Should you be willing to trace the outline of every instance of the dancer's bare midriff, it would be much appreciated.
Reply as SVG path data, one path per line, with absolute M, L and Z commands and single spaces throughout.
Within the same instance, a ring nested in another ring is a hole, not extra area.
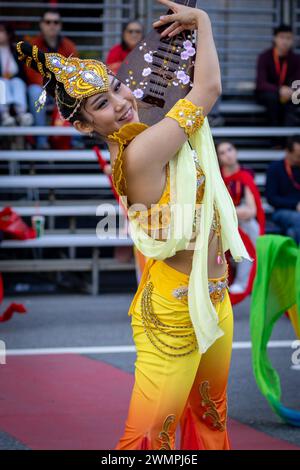
M 222 254 L 223 264 L 217 264 L 218 239 L 216 233 L 211 229 L 209 238 L 208 253 L 208 278 L 213 279 L 222 277 L 226 272 L 226 261 L 225 256 L 223 251 Z M 185 250 L 179 251 L 173 256 L 164 260 L 164 262 L 173 268 L 188 275 L 190 275 L 192 268 L 192 264 L 194 252 L 196 237 L 191 239 L 189 249 Z M 154 238 L 162 241 L 166 239 L 165 238 L 163 231 L 160 230 Z M 151 234 L 148 232 L 149 236 Z
M 223 264 L 217 264 L 217 237 L 214 232 L 211 231 L 210 237 L 210 241 L 208 249 L 208 278 L 218 278 L 223 276 L 226 272 L 226 262 L 225 257 L 223 252 Z M 172 257 L 165 259 L 164 262 L 173 268 L 188 275 L 190 275 L 192 268 L 192 263 L 194 252 L 193 246 L 194 246 L 193 239 L 191 242 L 191 249 L 180 251 L 178 252 Z

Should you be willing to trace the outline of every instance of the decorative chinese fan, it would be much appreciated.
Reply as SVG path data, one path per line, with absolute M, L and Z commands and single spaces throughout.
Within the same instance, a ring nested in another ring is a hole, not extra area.
M 118 78 L 129 87 L 133 92 L 138 101 L 139 107 L 139 113 L 142 122 L 151 125 L 157 122 L 164 117 L 165 113 L 174 105 L 177 100 L 186 96 L 192 85 L 191 81 L 193 77 L 194 58 L 196 53 L 195 46 L 195 36 L 193 32 L 185 31 L 173 37 L 160 37 L 161 32 L 170 25 L 164 26 L 152 30 L 135 48 L 127 57 L 121 66 L 117 74 Z M 174 3 L 183 4 L 192 7 L 196 7 L 196 0 L 179 0 Z M 166 14 L 172 14 L 171 9 Z

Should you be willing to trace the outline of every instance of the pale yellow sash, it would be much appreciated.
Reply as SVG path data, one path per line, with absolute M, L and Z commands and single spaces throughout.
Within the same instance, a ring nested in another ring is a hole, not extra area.
M 214 342 L 225 333 L 218 325 L 218 316 L 209 296 L 208 285 L 208 240 L 213 217 L 213 204 L 215 200 L 219 212 L 222 229 L 221 233 L 224 252 L 229 249 L 235 261 L 240 262 L 243 258 L 253 261 L 246 249 L 238 231 L 238 221 L 235 207 L 221 176 L 213 139 L 207 117 L 205 118 L 203 126 L 194 133 L 190 140 L 191 145 L 197 153 L 200 164 L 205 174 L 206 182 L 200 221 L 200 229 L 196 238 L 192 269 L 189 280 L 188 301 L 190 315 L 198 342 L 200 352 L 204 353 Z M 178 251 L 186 249 L 192 237 L 193 231 L 193 223 L 196 199 L 197 179 L 196 169 L 192 151 L 187 141 L 170 162 L 170 189 L 171 211 L 170 233 L 166 241 L 156 240 L 150 236 L 139 226 L 138 219 L 129 218 L 130 235 L 138 249 L 148 258 L 163 260 L 172 256 Z

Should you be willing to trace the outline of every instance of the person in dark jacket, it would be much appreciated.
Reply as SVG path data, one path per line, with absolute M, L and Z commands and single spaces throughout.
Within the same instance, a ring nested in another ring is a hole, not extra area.
M 291 27 L 286 25 L 281 25 L 274 30 L 274 42 L 273 47 L 265 51 L 258 57 L 257 66 L 256 91 L 259 104 L 265 105 L 267 109 L 267 115 L 270 126 L 296 126 L 300 124 L 299 111 L 299 106 L 295 103 L 293 98 L 297 93 L 297 81 L 300 82 L 300 55 L 293 52 L 294 36 Z
M 286 156 L 283 160 L 272 162 L 268 169 L 267 176 L 266 194 L 269 204 L 273 206 L 275 210 L 272 217 L 274 222 L 279 225 L 285 234 L 295 239 L 297 243 L 300 243 L 300 135 L 288 138 L 287 151 Z
M 26 79 L 23 66 L 17 59 L 17 55 L 13 46 L 13 32 L 8 24 L 0 23 L 0 103 L 0 112 L 1 124 L 4 126 L 12 126 L 16 124 L 27 126 L 32 124 L 34 118 L 27 111 Z

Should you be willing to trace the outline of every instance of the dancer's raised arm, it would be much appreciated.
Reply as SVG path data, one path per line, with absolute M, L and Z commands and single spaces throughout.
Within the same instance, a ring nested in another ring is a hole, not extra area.
M 158 123 L 154 125 L 138 136 L 134 140 L 126 149 L 128 164 L 135 173 L 141 176 L 144 168 L 149 177 L 149 162 L 154 171 L 160 171 L 175 154 L 193 131 L 203 123 L 199 118 L 199 113 L 203 117 L 207 115 L 221 93 L 221 77 L 218 57 L 213 37 L 210 19 L 206 12 L 200 9 L 183 6 L 167 0 L 158 0 L 175 13 L 164 16 L 154 23 L 155 28 L 173 22 L 161 35 L 171 37 L 186 29 L 191 30 L 197 29 L 197 48 L 193 87 L 186 97 L 191 103 L 186 112 L 192 116 L 195 123 L 187 122 L 188 126 L 184 127 L 184 119 L 179 126 L 177 108 L 175 113 L 170 113 Z
M 197 51 L 194 69 L 194 75 L 193 88 L 186 97 L 196 104 L 203 107 L 205 116 L 209 113 L 222 91 L 220 67 L 212 31 L 211 24 L 208 14 L 203 10 L 195 8 L 186 7 L 167 0 L 157 0 L 174 11 L 173 14 L 164 16 L 158 21 L 153 24 L 156 27 L 172 23 L 162 34 L 162 37 L 172 37 L 185 30 L 197 30 Z

